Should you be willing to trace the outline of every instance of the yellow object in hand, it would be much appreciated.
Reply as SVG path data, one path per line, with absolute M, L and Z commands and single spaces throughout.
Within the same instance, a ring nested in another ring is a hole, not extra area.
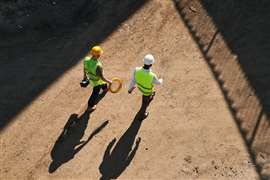
M 109 86 L 109 91 L 112 93 L 117 93 L 121 90 L 122 86 L 122 80 L 118 78 L 114 78 L 113 77 L 112 82 Z

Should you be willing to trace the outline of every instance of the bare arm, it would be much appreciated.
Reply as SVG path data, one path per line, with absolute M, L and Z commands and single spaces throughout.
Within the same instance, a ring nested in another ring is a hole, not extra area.
M 103 70 L 99 65 L 96 70 L 96 72 L 97 76 L 98 76 L 104 81 L 110 84 L 112 83 L 112 81 L 104 77 Z
M 86 80 L 87 78 L 86 73 L 84 67 L 83 69 L 83 80 Z
M 83 60 L 83 80 L 86 80 L 87 79 L 85 66 L 85 62 Z

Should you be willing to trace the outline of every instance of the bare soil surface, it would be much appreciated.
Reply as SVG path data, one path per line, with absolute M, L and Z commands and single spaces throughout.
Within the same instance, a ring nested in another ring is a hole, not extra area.
M 20 32 L 1 29 L 3 38 L 9 40 L 1 43 L 1 91 L 1 122 L 0 179 L 8 180 L 13 179 L 136 179 L 260 179 L 246 145 L 222 92 L 203 55 L 183 22 L 173 1 L 157 0 L 153 1 L 137 1 L 136 5 L 129 3 L 132 1 L 124 1 L 121 5 L 113 0 L 102 6 L 98 4 L 92 6 L 78 17 L 86 17 L 72 26 L 70 22 L 63 25 L 46 20 L 46 31 L 24 25 Z M 120 77 L 124 82 L 124 88 L 117 94 L 108 94 L 98 105 L 97 110 L 90 114 L 84 113 L 91 88 L 82 88 L 78 85 L 82 77 L 82 58 L 93 44 L 100 43 L 104 50 L 104 54 L 101 59 L 104 65 L 105 73 L 108 77 Z M 150 116 L 140 123 L 135 117 L 141 102 L 141 94 L 136 90 L 131 96 L 127 92 L 127 87 L 133 68 L 142 65 L 143 56 L 150 52 L 157 58 L 153 70 L 164 79 L 164 84 L 157 88 L 157 94 L 149 109 Z M 64 128 L 70 125 L 76 119 L 78 123 L 70 128 L 64 139 L 60 138 Z M 92 19 L 85 18 L 93 14 L 97 15 Z M 90 1 L 96 3 L 102 1 Z

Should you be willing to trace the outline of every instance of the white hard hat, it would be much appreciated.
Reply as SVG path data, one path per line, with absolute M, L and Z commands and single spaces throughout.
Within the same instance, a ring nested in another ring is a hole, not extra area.
M 144 61 L 145 66 L 146 65 L 150 65 L 154 64 L 155 60 L 153 56 L 154 55 L 148 54 L 146 56 L 145 54 Z

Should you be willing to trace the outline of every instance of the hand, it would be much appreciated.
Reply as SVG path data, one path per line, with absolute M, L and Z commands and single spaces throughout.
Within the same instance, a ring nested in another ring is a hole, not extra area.
M 108 85 L 109 84 L 112 84 L 112 81 L 111 80 L 107 80 Z
M 127 93 L 131 94 L 132 92 L 135 88 L 136 87 L 133 87 L 127 91 L 129 92 Z

